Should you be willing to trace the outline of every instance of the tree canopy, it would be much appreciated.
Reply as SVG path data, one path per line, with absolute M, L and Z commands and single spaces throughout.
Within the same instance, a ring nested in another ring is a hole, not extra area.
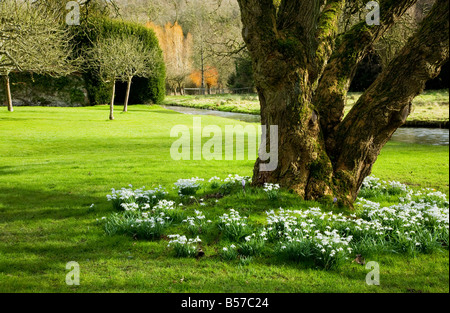
M 23 2 L 15 0 L 5 0 L 0 2 L 0 75 L 5 76 L 8 99 L 8 110 L 13 111 L 9 82 L 9 74 L 14 71 L 20 71 L 57 76 L 61 76 L 69 74 L 75 71 L 78 60 L 71 59 L 72 47 L 69 45 L 70 37 L 68 32 L 60 22 L 60 17 L 57 11 L 53 11 L 49 6 L 38 3 Z

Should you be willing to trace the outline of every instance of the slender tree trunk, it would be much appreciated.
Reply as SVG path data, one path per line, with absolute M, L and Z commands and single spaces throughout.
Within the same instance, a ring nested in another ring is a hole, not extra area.
M 180 91 L 180 95 L 183 96 L 184 94 L 184 89 L 182 85 L 182 83 L 178 83 L 179 89 Z
M 14 111 L 13 106 L 11 93 L 10 86 L 10 81 L 8 73 L 6 76 L 5 74 L 5 83 L 7 102 L 8 111 L 12 112 Z
M 113 79 L 112 94 L 112 96 L 110 106 L 110 114 L 109 118 L 110 120 L 114 120 L 114 108 L 115 92 L 115 83 L 116 83 L 115 79 Z
M 123 112 L 128 112 L 128 105 L 130 92 L 132 81 L 132 77 L 129 77 L 127 84 L 127 90 L 125 99 L 124 108 Z
M 204 95 L 205 95 L 205 70 L 204 61 L 203 46 L 201 49 L 201 94 Z

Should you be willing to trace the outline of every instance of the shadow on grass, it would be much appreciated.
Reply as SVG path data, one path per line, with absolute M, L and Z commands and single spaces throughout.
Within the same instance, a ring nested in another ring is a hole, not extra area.
M 57 191 L 48 191 L 11 188 L 0 188 L 0 212 L 1 222 L 6 223 L 10 223 L 18 221 L 33 221 L 47 219 L 59 220 L 71 218 L 86 218 L 86 215 L 95 213 L 90 207 L 94 203 L 100 203 L 102 199 L 92 196 L 79 195 L 74 193 L 70 193 Z M 95 212 L 101 212 L 100 210 Z
M 21 174 L 26 172 L 26 170 L 25 169 L 21 170 L 19 170 L 18 171 L 17 166 L 0 166 L 0 176 L 12 175 L 16 175 Z

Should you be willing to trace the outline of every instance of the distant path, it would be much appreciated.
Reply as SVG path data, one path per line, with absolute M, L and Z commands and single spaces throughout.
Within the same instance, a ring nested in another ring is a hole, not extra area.
M 204 115 L 214 115 L 233 118 L 248 122 L 259 122 L 260 109 L 258 96 L 250 94 L 246 95 L 230 95 L 180 96 L 167 96 L 163 104 L 173 107 L 178 107 L 181 109 L 172 109 L 188 114 L 194 111 L 184 110 L 188 108 L 201 110 L 195 114 Z M 413 112 L 404 127 L 423 128 L 439 128 L 450 129 L 449 116 L 449 90 L 439 90 L 437 91 L 427 91 L 413 100 Z M 348 103 L 346 107 L 347 114 L 359 98 L 362 93 L 349 93 L 348 98 Z M 203 111 L 221 112 L 224 113 L 209 113 Z M 258 115 L 258 118 L 253 117 Z
M 399 142 L 423 144 L 430 145 L 449 146 L 450 131 L 448 129 L 430 128 L 421 128 L 417 127 L 413 128 L 405 127 L 398 130 L 394 135 L 391 141 Z M 214 110 L 210 110 L 176 106 L 162 106 L 163 108 L 187 115 L 201 115 L 214 116 L 232 119 L 250 123 L 260 123 L 260 116 L 256 115 L 230 112 L 225 112 Z

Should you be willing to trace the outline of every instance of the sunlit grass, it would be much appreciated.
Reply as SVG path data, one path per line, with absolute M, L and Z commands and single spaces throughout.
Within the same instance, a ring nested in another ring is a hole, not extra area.
M 381 265 L 381 287 L 367 286 L 364 280 L 368 272 L 363 266 L 349 263 L 334 271 L 318 270 L 272 258 L 254 258 L 249 265 L 234 261 L 227 262 L 218 257 L 219 246 L 212 244 L 205 246 L 206 258 L 198 259 L 176 259 L 167 246 L 167 241 L 138 241 L 126 236 L 108 236 L 95 220 L 114 212 L 106 197 L 110 189 L 129 186 L 153 188 L 162 185 L 170 188 L 180 178 L 224 176 L 230 174 L 251 175 L 254 161 L 173 161 L 170 157 L 170 146 L 175 139 L 170 137 L 170 130 L 175 125 L 182 124 L 192 126 L 192 117 L 179 114 L 156 107 L 132 106 L 128 114 L 117 113 L 115 122 L 108 121 L 108 106 L 85 108 L 17 108 L 15 113 L 0 111 L 0 224 L 0 292 L 310 292 L 448 292 L 448 252 L 423 255 L 413 258 L 400 255 L 377 255 L 371 257 Z M 448 147 L 439 147 L 390 143 L 383 151 L 374 169 L 374 175 L 386 180 L 398 180 L 419 188 L 431 187 L 448 193 Z M 258 194 L 237 194 L 221 200 L 219 206 L 204 210 L 211 216 L 217 215 L 230 208 L 242 208 L 243 214 L 254 215 L 253 222 L 261 221 L 271 202 Z M 70 261 L 79 261 L 81 272 L 81 286 L 71 287 L 65 285 L 66 263 Z M 286 194 L 280 205 L 287 207 L 307 208 L 318 204 L 301 202 L 294 195 Z M 239 122 L 213 117 L 203 117 L 202 122 L 222 126 Z

